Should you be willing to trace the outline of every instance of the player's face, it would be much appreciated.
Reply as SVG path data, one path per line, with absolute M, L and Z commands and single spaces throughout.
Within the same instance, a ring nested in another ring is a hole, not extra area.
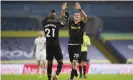
M 39 36 L 44 36 L 44 32 L 43 31 L 39 31 Z
M 74 13 L 74 21 L 80 21 L 81 19 L 80 13 Z
M 55 19 L 56 15 L 56 13 L 52 12 L 50 12 L 49 15 L 50 19 L 53 19 L 51 20 Z

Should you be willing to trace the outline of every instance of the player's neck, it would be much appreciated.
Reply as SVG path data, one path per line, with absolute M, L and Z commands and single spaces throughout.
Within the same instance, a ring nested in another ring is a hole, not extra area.
M 38 36 L 42 38 L 44 36 Z
M 51 21 L 55 21 L 55 17 L 54 19 L 50 18 L 49 20 Z

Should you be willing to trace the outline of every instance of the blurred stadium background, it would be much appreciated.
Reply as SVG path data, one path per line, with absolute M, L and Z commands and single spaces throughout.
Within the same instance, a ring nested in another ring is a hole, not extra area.
M 105 1 L 103 2 L 80 2 L 83 10 L 86 12 L 89 17 L 88 21 L 86 24 L 85 30 L 86 30 L 88 36 L 90 37 L 92 45 L 88 48 L 88 57 L 89 61 L 87 73 L 91 75 L 92 76 L 88 77 L 92 80 L 106 80 L 106 79 L 110 80 L 114 79 L 115 80 L 133 80 L 133 76 L 127 76 L 127 75 L 124 77 L 120 75 L 117 75 L 118 74 L 133 74 L 133 2 L 109 2 Z M 2 1 L 1 4 L 1 71 L 0 71 L 2 75 L 1 79 L 4 80 L 16 80 L 20 77 L 12 74 L 34 74 L 36 71 L 36 61 L 33 59 L 32 54 L 33 56 L 32 50 L 33 52 L 34 39 L 38 36 L 37 31 L 41 29 L 41 20 L 45 18 L 48 14 L 48 13 L 51 9 L 55 9 L 57 14 L 57 19 L 61 18 L 60 17 L 61 6 L 62 2 L 53 2 L 29 1 Z M 66 27 L 62 28 L 60 31 L 60 43 L 64 57 L 64 66 L 62 72 L 68 74 L 70 70 L 70 67 L 67 48 L 68 37 L 68 28 L 66 23 Z M 75 3 L 73 2 L 68 2 L 69 5 L 67 10 L 69 11 L 70 15 L 70 17 L 72 17 L 75 10 L 72 5 Z M 36 79 L 35 76 L 31 76 L 31 78 L 27 78 L 26 79 L 27 75 L 23 75 L 23 76 L 20 80 L 34 80 L 32 79 L 41 80 L 47 80 L 45 79 Z M 66 76 L 62 75 L 62 78 L 61 80 L 65 80 L 63 78 L 67 78 L 70 76 Z M 105 74 L 115 74 L 115 77 L 111 75 L 111 76 Z M 53 67 L 54 70 L 56 66 L 56 63 Z M 99 75 L 97 74 L 103 74 L 105 75 Z M 9 75 L 4 75 L 6 74 L 11 74 Z M 95 74 L 97 75 L 92 75 L 90 74 Z

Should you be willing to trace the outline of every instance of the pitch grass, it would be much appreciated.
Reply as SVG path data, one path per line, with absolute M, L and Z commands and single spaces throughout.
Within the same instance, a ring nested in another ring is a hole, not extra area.
M 118 75 L 120 74 L 116 75 L 100 75 L 96 74 L 98 75 L 92 74 L 91 75 L 87 75 L 87 79 L 84 80 L 133 80 L 133 75 Z M 41 77 L 40 77 L 36 75 L 1 75 L 1 80 L 47 80 L 47 79 L 46 75 L 44 75 Z M 69 76 L 68 74 L 62 74 L 61 76 L 60 74 L 59 80 L 68 80 Z M 85 79 L 81 79 L 79 80 L 83 80 Z

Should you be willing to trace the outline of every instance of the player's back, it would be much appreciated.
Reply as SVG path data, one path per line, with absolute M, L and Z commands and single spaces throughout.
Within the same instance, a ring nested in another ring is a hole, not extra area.
M 42 20 L 44 21 L 42 22 L 45 34 L 46 38 L 46 43 L 51 43 L 49 44 L 53 43 L 51 44 L 55 43 L 59 43 L 59 31 L 60 27 L 65 26 L 58 21 L 46 20 L 48 21 L 44 20 L 46 21 Z

